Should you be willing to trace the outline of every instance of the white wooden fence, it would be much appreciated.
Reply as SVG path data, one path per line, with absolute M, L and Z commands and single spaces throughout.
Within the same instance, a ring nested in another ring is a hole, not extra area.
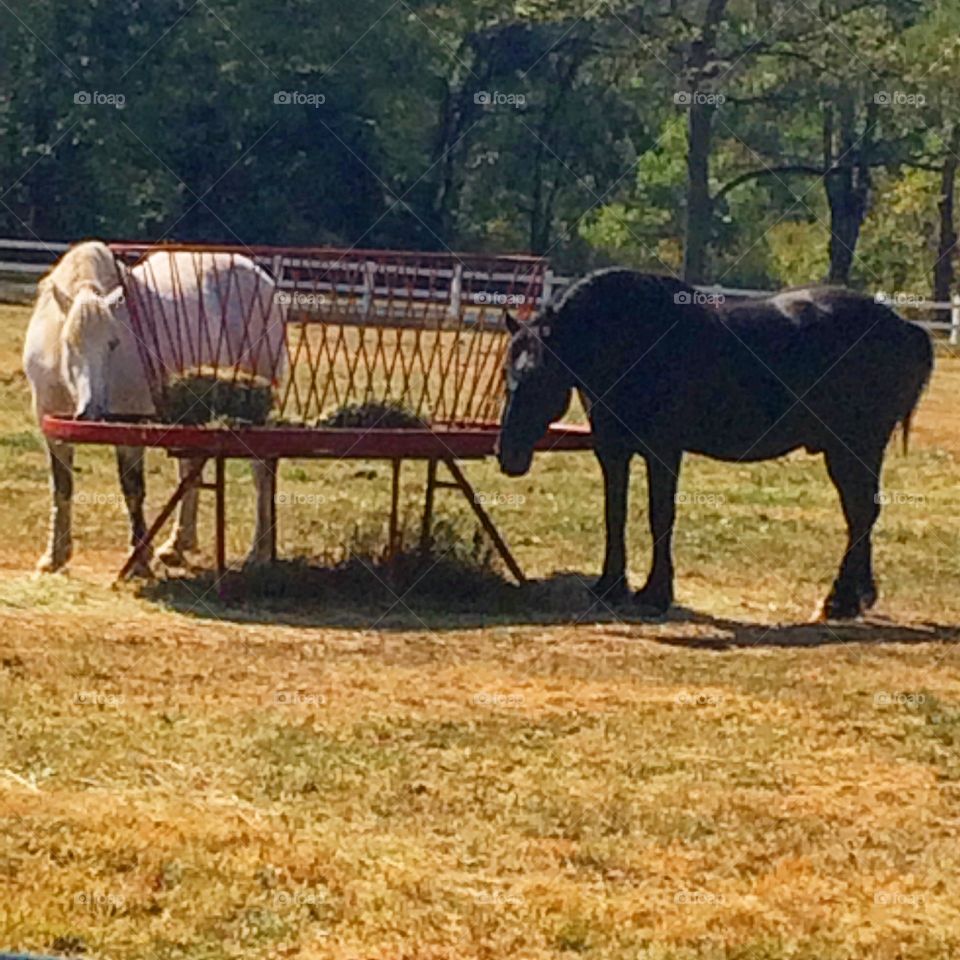
M 12 293 L 15 300 L 29 297 L 38 278 L 47 272 L 54 261 L 69 247 L 67 243 L 0 239 L 0 277 L 13 277 L 5 285 L 0 279 L 0 301 Z M 960 294 L 955 294 L 951 301 L 940 302 L 894 293 L 878 293 L 874 295 L 910 317 L 918 313 L 949 313 L 949 321 L 930 320 L 927 316 L 916 318 L 918 323 L 932 331 L 947 332 L 949 344 L 960 344 Z M 449 271 L 448 283 L 443 286 L 441 295 L 448 311 L 454 316 L 471 304 L 463 298 L 465 281 L 476 278 L 466 276 L 462 268 L 455 265 Z M 375 276 L 385 268 L 371 260 L 364 275 L 347 290 L 338 285 L 337 293 L 355 293 L 364 303 L 378 296 Z M 707 296 L 760 297 L 772 295 L 770 291 L 704 285 L 697 288 Z M 539 299 L 545 301 L 571 283 L 575 278 L 556 275 L 548 268 L 544 273 Z M 411 301 L 438 297 L 438 291 L 434 284 L 429 289 L 419 284 L 411 272 L 411 281 L 406 288 Z M 285 261 L 277 258 L 273 273 L 281 289 L 292 289 L 294 285 L 283 276 Z M 393 263 L 388 269 L 392 271 L 404 271 L 403 265 Z M 485 274 L 491 280 L 509 279 L 493 274 Z
M 12 240 L 0 240 L 0 302 L 27 302 L 32 299 L 37 280 L 50 269 L 50 265 L 64 251 L 68 248 L 68 244 L 55 242 Z

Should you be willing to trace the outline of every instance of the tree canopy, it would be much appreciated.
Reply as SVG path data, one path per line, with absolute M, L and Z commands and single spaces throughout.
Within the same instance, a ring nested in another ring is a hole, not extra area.
M 868 2 L 861 0 L 645 0 L 447 0 L 356 0 L 347 4 L 318 0 L 168 0 L 14 0 L 0 6 L 0 235 L 71 240 L 89 236 L 184 241 L 306 244 L 538 253 L 571 271 L 616 262 L 732 285 L 772 286 L 821 280 L 947 296 L 952 290 L 955 245 L 953 197 L 960 144 L 960 0 Z

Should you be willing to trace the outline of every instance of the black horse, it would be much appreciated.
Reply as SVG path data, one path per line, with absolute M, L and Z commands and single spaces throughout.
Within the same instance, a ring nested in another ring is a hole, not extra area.
M 910 418 L 933 368 L 933 351 L 928 333 L 872 299 L 844 289 L 816 288 L 791 290 L 768 299 L 718 302 L 671 278 L 612 268 L 588 275 L 525 326 L 507 318 L 512 337 L 506 361 L 507 396 L 497 453 L 502 471 L 515 477 L 528 471 L 536 443 L 567 408 L 576 387 L 587 409 L 605 486 L 606 552 L 602 576 L 593 589 L 612 599 L 626 591 L 625 528 L 630 459 L 636 452 L 646 460 L 654 563 L 637 601 L 651 612 L 664 612 L 673 601 L 672 536 L 678 475 L 685 450 L 728 461 L 756 461 L 777 458 L 797 448 L 824 453 L 828 472 L 838 491 L 848 529 L 848 546 L 823 612 L 830 618 L 855 617 L 877 600 L 871 556 L 871 532 L 879 512 L 879 480 L 886 446 L 896 425 L 903 423 L 906 441 Z

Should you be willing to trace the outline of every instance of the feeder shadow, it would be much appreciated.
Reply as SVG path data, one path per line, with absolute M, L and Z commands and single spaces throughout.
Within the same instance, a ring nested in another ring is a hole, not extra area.
M 517 585 L 488 570 L 471 570 L 427 557 L 413 562 L 407 556 L 400 569 L 359 559 L 333 567 L 283 560 L 267 567 L 229 571 L 221 578 L 209 571 L 194 572 L 145 583 L 139 589 L 139 596 L 185 614 L 211 620 L 309 627 L 330 627 L 388 631 L 476 629 L 500 625 L 575 625 L 579 623 L 642 623 L 647 621 L 630 603 L 613 604 L 597 600 L 588 589 L 595 576 L 570 572 Z
M 766 624 L 720 617 L 674 605 L 663 617 L 651 618 L 629 600 L 616 604 L 595 598 L 588 587 L 597 577 L 579 572 L 564 572 L 516 586 L 490 570 L 473 570 L 429 558 L 406 558 L 399 569 L 358 559 L 332 567 L 300 561 L 282 561 L 265 568 L 229 572 L 221 578 L 209 571 L 165 578 L 141 585 L 140 596 L 198 619 L 301 627 L 375 630 L 383 632 L 469 630 L 499 626 L 616 624 L 637 626 L 636 638 L 676 647 L 717 652 L 741 648 L 814 647 L 843 644 L 954 643 L 960 639 L 960 626 L 931 623 L 901 624 L 875 617 L 853 622 Z

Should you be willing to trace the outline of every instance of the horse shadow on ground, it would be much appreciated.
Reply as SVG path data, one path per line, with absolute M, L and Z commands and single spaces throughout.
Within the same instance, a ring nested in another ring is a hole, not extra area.
M 175 611 L 204 620 L 310 628 L 351 629 L 382 632 L 459 631 L 515 626 L 619 625 L 627 628 L 619 636 L 672 646 L 718 652 L 739 648 L 811 647 L 845 644 L 955 643 L 960 639 L 960 625 L 919 622 L 904 624 L 874 616 L 851 622 L 762 623 L 736 620 L 676 606 L 664 616 L 652 618 L 628 601 L 614 604 L 595 597 L 588 587 L 595 577 L 581 572 L 564 572 L 516 586 L 489 569 L 468 571 L 438 562 L 411 564 L 393 569 L 360 560 L 325 567 L 296 559 L 250 570 L 231 570 L 221 577 L 207 570 L 148 582 L 139 588 L 139 596 Z

